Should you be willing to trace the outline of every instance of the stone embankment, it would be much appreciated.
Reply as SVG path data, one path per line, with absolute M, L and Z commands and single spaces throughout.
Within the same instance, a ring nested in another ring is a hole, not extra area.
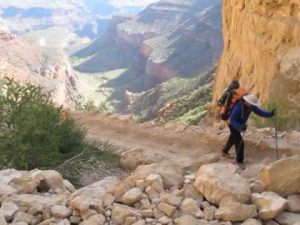
M 242 170 L 232 164 L 219 161 L 219 157 L 210 154 L 199 159 L 198 168 L 194 168 L 194 172 L 185 170 L 176 161 L 170 160 L 164 162 L 138 166 L 131 175 L 122 180 L 112 177 L 108 177 L 103 180 L 77 190 L 56 171 L 47 171 L 35 170 L 28 172 L 12 170 L 6 170 L 0 171 L 0 225 L 7 225 L 68 225 L 72 224 L 89 225 L 203 225 L 229 225 L 233 224 L 252 225 L 277 225 L 299 225 L 300 219 L 300 157 L 296 156 L 282 159 L 270 165 L 255 166 Z

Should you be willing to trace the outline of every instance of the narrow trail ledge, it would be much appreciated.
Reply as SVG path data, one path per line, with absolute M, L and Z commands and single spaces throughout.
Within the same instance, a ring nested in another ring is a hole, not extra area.
M 132 149 L 143 149 L 147 155 L 161 155 L 161 160 L 168 159 L 173 159 L 185 166 L 189 166 L 202 155 L 210 153 L 219 153 L 228 135 L 227 129 L 222 129 L 218 127 L 208 126 L 197 126 L 189 127 L 178 124 L 168 124 L 164 126 L 158 126 L 152 122 L 140 124 L 132 120 L 130 116 L 121 116 L 106 114 L 97 114 L 75 113 L 71 115 L 88 130 L 87 138 L 92 141 L 99 141 L 103 142 L 107 141 L 118 149 L 116 153 L 121 154 Z M 250 129 L 246 135 L 246 163 L 256 163 L 264 160 L 264 162 L 271 162 L 276 159 L 275 144 L 271 129 L 262 129 L 258 130 Z M 279 152 L 281 156 L 287 156 L 300 154 L 300 147 L 299 138 L 300 134 L 296 131 L 291 133 L 282 133 L 279 142 Z

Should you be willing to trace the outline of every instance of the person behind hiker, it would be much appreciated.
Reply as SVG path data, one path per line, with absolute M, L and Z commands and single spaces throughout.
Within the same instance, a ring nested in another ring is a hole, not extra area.
M 229 151 L 233 145 L 235 145 L 236 155 L 236 163 L 240 166 L 244 167 L 244 141 L 242 137 L 241 133 L 246 131 L 247 127 L 247 121 L 252 111 L 259 116 L 267 118 L 273 117 L 276 112 L 276 108 L 270 112 L 264 110 L 259 107 L 260 105 L 258 100 L 255 95 L 249 94 L 244 96 L 239 102 L 237 102 L 233 108 L 228 121 L 228 125 L 230 130 L 230 135 L 226 145 L 225 146 L 222 151 L 222 155 L 226 157 L 231 158 Z

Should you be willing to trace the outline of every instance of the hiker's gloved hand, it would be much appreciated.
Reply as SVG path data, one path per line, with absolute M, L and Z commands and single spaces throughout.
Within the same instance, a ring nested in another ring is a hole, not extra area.
M 244 124 L 242 127 L 242 131 L 246 131 L 247 129 L 247 124 Z
M 272 117 L 276 115 L 277 113 L 277 109 L 274 109 L 271 111 Z

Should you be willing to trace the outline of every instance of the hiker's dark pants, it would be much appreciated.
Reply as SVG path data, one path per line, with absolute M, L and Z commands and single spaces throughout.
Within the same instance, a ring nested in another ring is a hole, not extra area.
M 244 161 L 244 142 L 240 131 L 236 130 L 235 128 L 230 125 L 229 124 L 230 134 L 230 135 L 226 145 L 225 146 L 223 150 L 224 153 L 228 153 L 232 146 L 235 145 L 236 155 L 236 162 L 239 163 L 243 163 Z

